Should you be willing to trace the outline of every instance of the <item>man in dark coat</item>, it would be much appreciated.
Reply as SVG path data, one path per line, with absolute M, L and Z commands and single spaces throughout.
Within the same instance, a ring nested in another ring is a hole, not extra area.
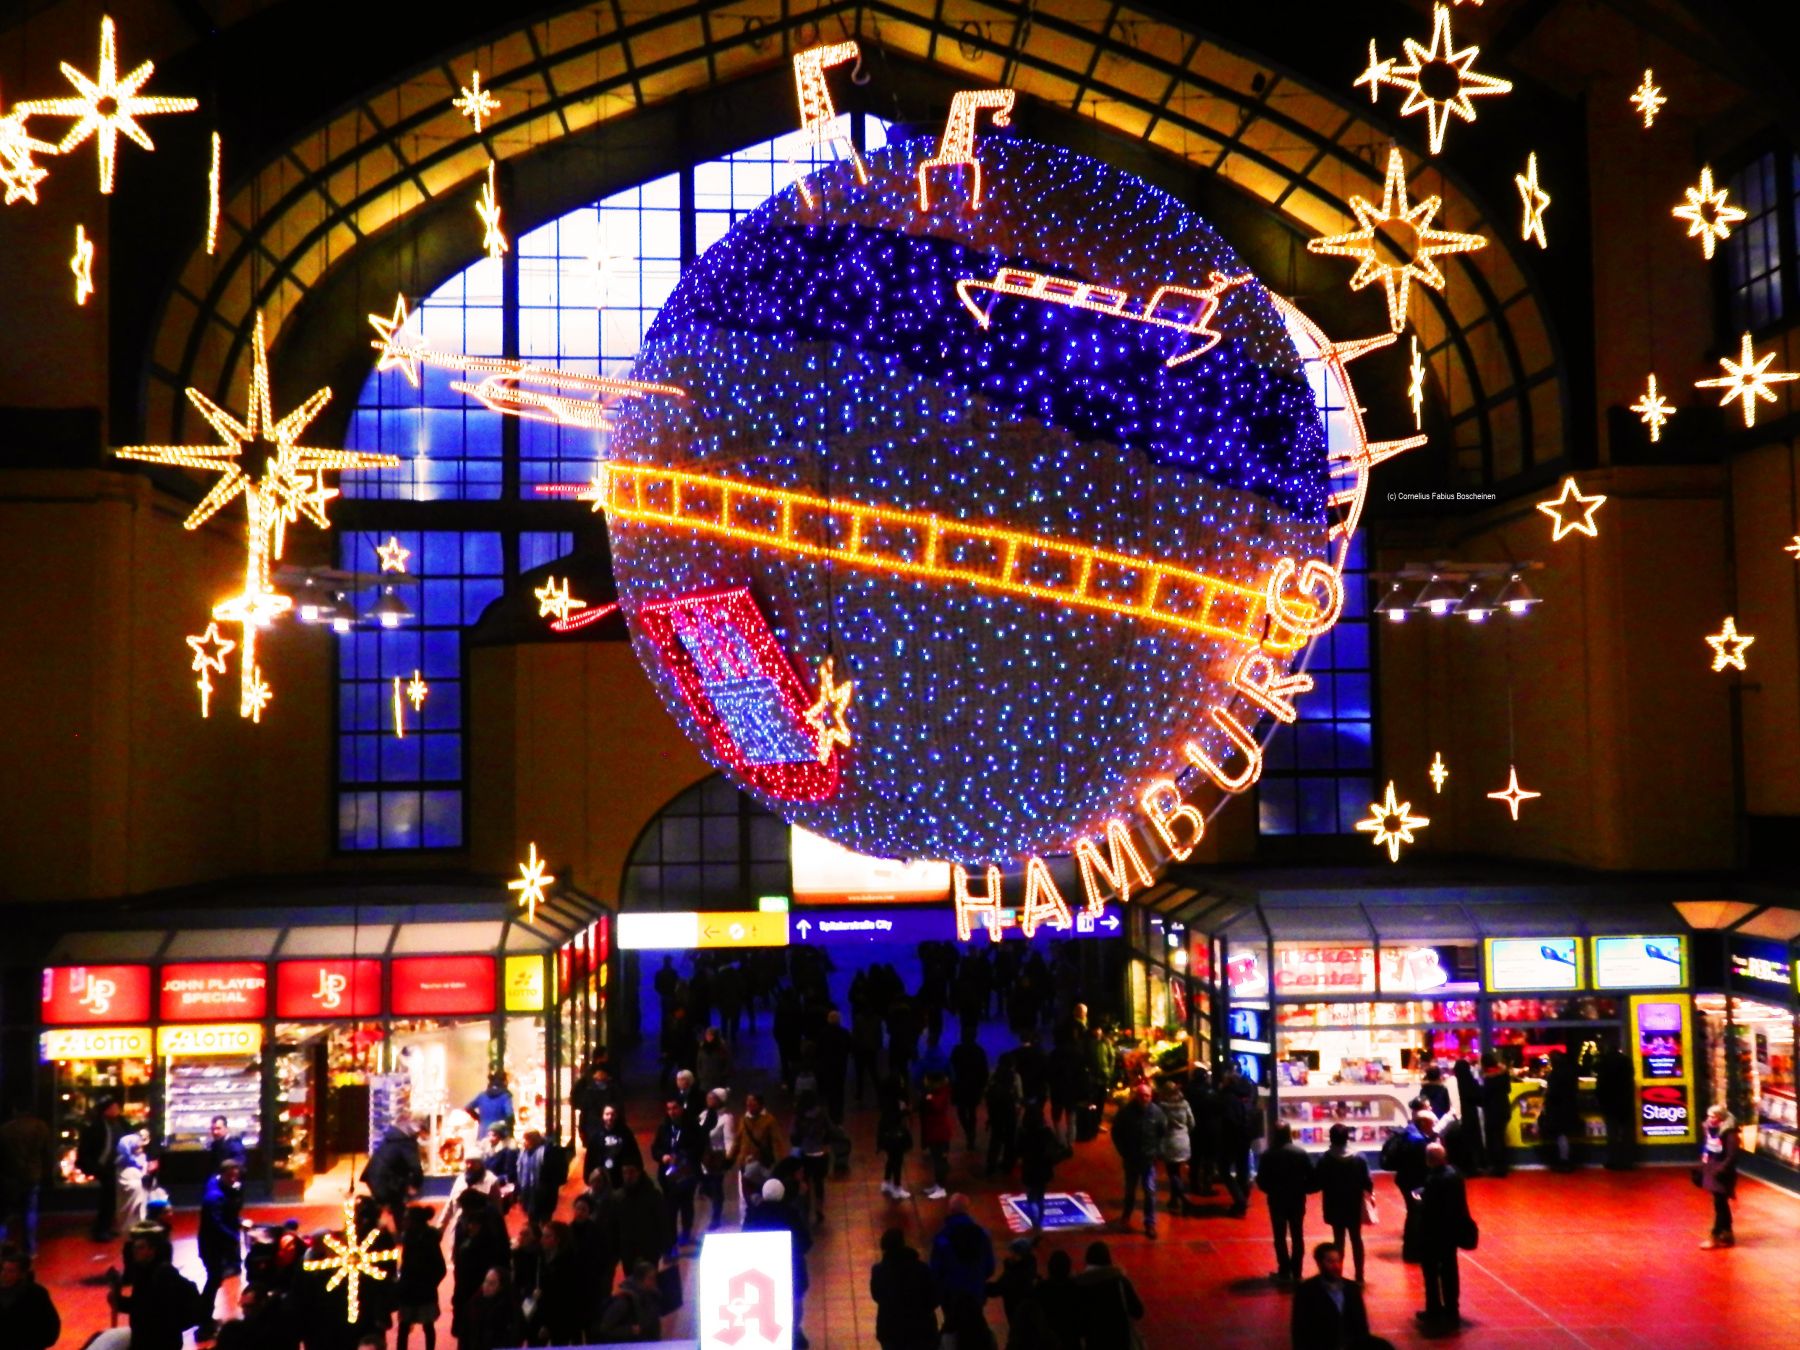
M 1583 1164 L 1584 1131 L 1579 1102 L 1579 1075 L 1575 1063 L 1565 1051 L 1552 1051 L 1543 1094 L 1543 1105 L 1538 1121 L 1539 1146 L 1545 1164 L 1554 1170 L 1575 1170 Z
M 657 1166 L 659 1180 L 672 1226 L 679 1220 L 678 1242 L 691 1241 L 701 1161 L 707 1137 L 696 1124 L 689 1121 L 680 1102 L 672 1097 L 665 1105 L 665 1119 L 657 1129 L 651 1145 L 651 1155 Z
M 842 1124 L 845 1110 L 846 1084 L 852 1052 L 852 1033 L 843 1026 L 841 1014 L 834 1007 L 827 1015 L 824 1025 L 819 1028 L 815 1044 L 815 1063 L 819 1089 L 828 1114 L 834 1123 Z
M 127 1293 L 116 1289 L 108 1294 L 113 1307 L 129 1315 L 131 1350 L 182 1350 L 185 1332 L 201 1322 L 200 1292 L 172 1265 L 167 1241 L 147 1234 L 133 1241 L 133 1277 Z
M 977 1112 L 986 1095 L 989 1078 L 989 1068 L 986 1053 L 977 1040 L 973 1030 L 965 1028 L 962 1038 L 950 1053 L 950 1068 L 953 1103 L 965 1134 L 966 1145 L 972 1152 L 976 1146 Z
M 1460 1325 L 1460 1281 L 1458 1251 L 1470 1242 L 1473 1229 L 1464 1180 L 1448 1163 L 1445 1148 L 1435 1141 L 1425 1149 L 1427 1173 L 1419 1193 L 1417 1221 L 1417 1247 L 1423 1273 L 1426 1306 L 1417 1319 L 1431 1327 L 1455 1328 Z
M 31 1258 L 18 1248 L 7 1248 L 0 1256 L 0 1304 L 5 1320 L 5 1332 L 0 1334 L 0 1342 L 16 1350 L 52 1350 L 60 1337 L 62 1329 L 60 1316 L 48 1291 L 33 1278 Z
M 1436 1138 L 1436 1119 L 1429 1111 L 1419 1110 L 1405 1132 L 1390 1137 L 1383 1145 L 1379 1160 L 1382 1167 L 1393 1174 L 1394 1182 L 1402 1200 L 1405 1215 L 1402 1234 L 1402 1253 L 1404 1262 L 1417 1263 L 1416 1249 L 1418 1194 L 1426 1176 L 1426 1149 Z
M 1596 1066 L 1595 1094 L 1606 1124 L 1607 1138 L 1604 1165 L 1611 1170 L 1627 1170 L 1635 1164 L 1636 1132 L 1633 1071 L 1631 1058 L 1614 1045 L 1602 1053 Z
M 1256 1085 L 1228 1064 L 1222 1071 L 1218 1080 L 1220 1167 L 1221 1178 L 1232 1200 L 1230 1216 L 1241 1217 L 1247 1213 L 1250 1193 L 1250 1152 L 1254 1140 L 1261 1137 L 1263 1130 L 1263 1114 L 1258 1102 Z
M 1276 1125 L 1269 1148 L 1262 1154 L 1255 1182 L 1267 1199 L 1277 1266 L 1272 1278 L 1281 1283 L 1298 1282 L 1302 1273 L 1304 1257 L 1304 1224 L 1307 1196 L 1319 1188 L 1310 1156 L 1293 1141 L 1291 1126 L 1284 1123 Z
M 1482 1123 L 1482 1092 L 1470 1056 L 1456 1059 L 1453 1074 L 1457 1087 L 1462 1125 L 1458 1140 L 1461 1156 L 1457 1163 L 1466 1175 L 1485 1167 L 1484 1130 Z
M 1480 1094 L 1486 1168 L 1491 1176 L 1504 1177 L 1509 1169 L 1509 1151 L 1505 1133 L 1513 1112 L 1513 1082 L 1510 1074 L 1493 1053 L 1483 1054 Z
M 927 1265 L 907 1242 L 902 1228 L 888 1228 L 880 1241 L 881 1259 L 871 1268 L 870 1295 L 877 1308 L 875 1335 L 880 1350 L 939 1350 L 940 1336 L 937 1313 L 940 1297 L 936 1281 Z
M 641 1163 L 636 1161 L 622 1165 L 620 1185 L 607 1196 L 607 1207 L 617 1232 L 620 1263 L 625 1270 L 632 1270 L 639 1261 L 658 1262 L 674 1244 L 674 1230 L 669 1211 L 657 1186 L 643 1171 Z
M 209 1160 L 209 1175 L 217 1174 L 228 1160 L 238 1165 L 240 1181 L 248 1169 L 247 1152 L 241 1137 L 230 1133 L 227 1118 L 221 1115 L 212 1117 L 207 1148 Z
M 955 1337 L 958 1350 L 977 1350 L 994 1345 L 983 1310 L 997 1265 L 991 1235 L 972 1217 L 967 1195 L 952 1195 L 945 1223 L 933 1240 L 929 1264 L 941 1295 L 946 1333 Z
M 1151 1099 L 1150 1085 L 1146 1082 L 1138 1084 L 1131 1097 L 1115 1114 L 1113 1125 L 1113 1142 L 1122 1162 L 1125 1191 L 1121 1223 L 1128 1229 L 1139 1185 L 1144 1190 L 1145 1235 L 1154 1240 L 1156 1236 L 1156 1168 L 1161 1156 L 1163 1141 L 1169 1131 L 1167 1118 Z
M 423 1175 L 414 1123 L 409 1121 L 389 1125 L 361 1175 L 361 1180 L 368 1185 L 370 1193 L 393 1218 L 396 1229 L 403 1227 L 406 1205 L 423 1187 Z
M 118 1177 L 117 1146 L 124 1129 L 121 1106 L 116 1099 L 103 1098 L 79 1135 L 76 1164 L 82 1173 L 97 1181 L 96 1210 L 91 1236 L 97 1241 L 108 1241 L 113 1237 L 117 1214 Z
M 773 1177 L 763 1183 L 760 1202 L 753 1206 L 742 1222 L 742 1231 L 784 1231 L 790 1234 L 794 1297 L 794 1350 L 807 1350 L 809 1342 L 801 1330 L 805 1298 L 809 1285 L 806 1256 L 812 1244 L 811 1235 L 799 1211 L 787 1202 L 785 1185 Z
M 1314 1256 L 1319 1273 L 1301 1283 L 1296 1291 L 1291 1316 L 1291 1334 L 1293 1350 L 1354 1350 L 1362 1345 L 1369 1335 L 1368 1319 L 1361 1288 L 1343 1278 L 1343 1253 L 1336 1245 L 1328 1243 L 1315 1247 Z
M 216 1174 L 206 1182 L 202 1197 L 197 1233 L 199 1253 L 208 1278 L 201 1295 L 204 1312 L 203 1328 L 209 1331 L 216 1325 L 214 1311 L 217 1294 L 228 1277 L 242 1273 L 242 1233 L 248 1224 L 241 1218 L 242 1194 L 239 1163 L 227 1160 Z
M 591 1075 L 573 1090 L 571 1103 L 577 1114 L 577 1133 L 586 1154 L 583 1161 L 583 1178 L 591 1176 L 597 1165 L 599 1149 L 596 1141 L 600 1134 L 604 1108 L 609 1105 L 621 1106 L 622 1099 L 605 1064 L 597 1062 L 592 1066 Z

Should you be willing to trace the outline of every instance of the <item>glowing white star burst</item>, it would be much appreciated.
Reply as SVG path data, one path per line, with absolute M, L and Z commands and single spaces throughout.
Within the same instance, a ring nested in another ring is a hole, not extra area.
M 35 205 L 38 201 L 37 187 L 48 175 L 48 170 L 40 168 L 33 161 L 33 154 L 57 154 L 57 146 L 35 139 L 25 131 L 25 115 L 16 111 L 0 118 L 0 184 L 5 190 L 4 203 L 8 206 L 21 199 Z
M 1754 351 L 1751 333 L 1742 334 L 1739 360 L 1735 362 L 1728 357 L 1721 358 L 1720 363 L 1726 374 L 1720 377 L 1695 382 L 1695 388 L 1721 388 L 1720 408 L 1735 400 L 1741 400 L 1743 421 L 1746 428 L 1754 427 L 1758 400 L 1773 403 L 1778 401 L 1771 385 L 1800 379 L 1800 373 L 1770 370 L 1777 353 L 1772 350 L 1758 358 Z
M 1689 222 L 1688 238 L 1700 237 L 1705 260 L 1713 259 L 1717 242 L 1728 239 L 1732 227 L 1746 218 L 1746 212 L 1728 203 L 1728 189 L 1715 186 L 1710 166 L 1703 166 L 1697 186 L 1684 189 L 1684 203 L 1672 209 L 1673 217 Z
M 1415 842 L 1414 830 L 1428 826 L 1430 822 L 1426 817 L 1412 815 L 1410 802 L 1402 803 L 1397 800 L 1395 784 L 1390 780 L 1386 787 L 1384 802 L 1370 804 L 1370 817 L 1355 824 L 1356 831 L 1372 833 L 1374 846 L 1387 848 L 1392 862 L 1398 862 L 1401 846 Z
M 460 88 L 460 96 L 452 100 L 452 106 L 463 115 L 471 120 L 477 134 L 482 133 L 484 120 L 498 111 L 501 105 L 490 91 L 482 88 L 480 73 L 477 68 L 472 75 L 471 85 Z
M 1631 95 L 1630 101 L 1641 115 L 1645 129 L 1651 128 L 1659 111 L 1668 101 L 1658 86 L 1654 82 L 1652 69 L 1646 68 L 1642 82 Z
M 1422 111 L 1427 114 L 1430 152 L 1440 153 L 1450 116 L 1473 124 L 1477 114 L 1472 99 L 1509 93 L 1513 87 L 1510 81 L 1475 71 L 1472 66 L 1481 49 L 1473 45 L 1458 50 L 1455 46 L 1449 7 L 1439 3 L 1434 9 L 1434 23 L 1429 47 L 1411 38 L 1403 40 L 1407 64 L 1395 64 L 1371 85 L 1371 93 L 1380 81 L 1408 91 L 1399 115 L 1406 116 Z
M 1667 421 L 1675 415 L 1675 410 L 1659 391 L 1656 374 L 1652 373 L 1648 376 L 1646 390 L 1629 409 L 1639 414 L 1641 420 L 1649 429 L 1649 438 L 1652 443 L 1659 442 L 1663 427 Z
M 520 892 L 517 904 L 527 912 L 527 922 L 534 922 L 536 906 L 546 901 L 545 888 L 556 881 L 555 875 L 547 874 L 545 861 L 539 857 L 534 840 L 529 846 L 528 860 L 518 865 L 520 879 L 507 883 L 507 888 Z
M 400 1254 L 399 1249 L 372 1250 L 372 1244 L 382 1236 L 378 1226 L 358 1236 L 354 1201 L 346 1198 L 343 1236 L 329 1233 L 323 1235 L 322 1243 L 334 1255 L 306 1258 L 302 1265 L 306 1271 L 332 1270 L 333 1274 L 324 1286 L 327 1293 L 347 1283 L 347 1321 L 354 1325 L 360 1318 L 360 1281 L 365 1278 L 377 1281 L 385 1281 L 389 1273 L 379 1268 L 379 1263 L 398 1261 Z
M 486 180 L 476 210 L 484 226 L 483 247 L 489 257 L 497 260 L 510 249 L 508 240 L 501 228 L 501 208 L 497 200 L 495 183 L 496 163 L 489 161 Z

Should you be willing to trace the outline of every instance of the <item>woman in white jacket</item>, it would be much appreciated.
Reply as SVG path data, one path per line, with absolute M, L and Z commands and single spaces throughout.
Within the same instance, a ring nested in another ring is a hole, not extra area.
M 700 1116 L 699 1127 L 707 1133 L 707 1150 L 702 1163 L 700 1187 L 712 1207 L 707 1231 L 714 1231 L 721 1227 L 724 1217 L 724 1181 L 737 1141 L 737 1116 L 728 1109 L 728 1089 L 721 1086 L 710 1089 L 706 1096 L 706 1107 Z M 738 1182 L 740 1216 L 744 1212 L 741 1173 Z
M 1186 1200 L 1182 1177 L 1191 1155 L 1191 1136 L 1195 1123 L 1194 1112 L 1182 1093 L 1180 1084 L 1172 1079 L 1164 1079 L 1157 1103 L 1168 1122 L 1168 1130 L 1164 1138 L 1162 1156 L 1165 1162 L 1169 1185 L 1167 1212 L 1171 1215 L 1186 1212 Z

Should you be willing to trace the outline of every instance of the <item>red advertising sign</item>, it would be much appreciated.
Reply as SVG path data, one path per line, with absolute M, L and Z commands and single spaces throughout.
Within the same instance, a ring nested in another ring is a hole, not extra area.
M 392 1005 L 395 1015 L 490 1014 L 495 1008 L 495 961 L 490 955 L 395 958 L 392 963 Z
M 148 966 L 128 965 L 101 966 L 70 966 L 46 968 L 42 974 L 41 1015 L 43 1024 L 52 1026 L 145 1022 L 151 1018 L 151 972 Z
M 353 959 L 280 961 L 276 967 L 276 1009 L 278 1017 L 298 1019 L 372 1017 L 381 1013 L 381 962 L 377 959 Z
M 265 1016 L 267 997 L 266 968 L 262 962 L 174 963 L 161 968 L 160 1015 L 163 1021 L 197 1021 L 212 1022 L 257 1021 Z

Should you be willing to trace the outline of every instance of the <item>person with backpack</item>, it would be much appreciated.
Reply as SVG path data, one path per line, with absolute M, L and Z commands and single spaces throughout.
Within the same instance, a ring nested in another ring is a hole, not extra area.
M 1262 1137 L 1264 1122 L 1255 1084 L 1228 1064 L 1222 1070 L 1218 1082 L 1220 1158 L 1220 1177 L 1231 1197 L 1230 1217 L 1241 1218 L 1247 1214 L 1251 1187 L 1250 1154 L 1256 1140 Z
M 1427 1110 L 1419 1109 L 1406 1130 L 1390 1136 L 1384 1143 L 1379 1156 L 1380 1167 L 1393 1174 L 1395 1185 L 1402 1199 L 1405 1215 L 1402 1234 L 1402 1259 L 1409 1264 L 1417 1264 L 1417 1223 L 1418 1193 L 1426 1177 L 1426 1149 L 1436 1138 L 1436 1118 Z

